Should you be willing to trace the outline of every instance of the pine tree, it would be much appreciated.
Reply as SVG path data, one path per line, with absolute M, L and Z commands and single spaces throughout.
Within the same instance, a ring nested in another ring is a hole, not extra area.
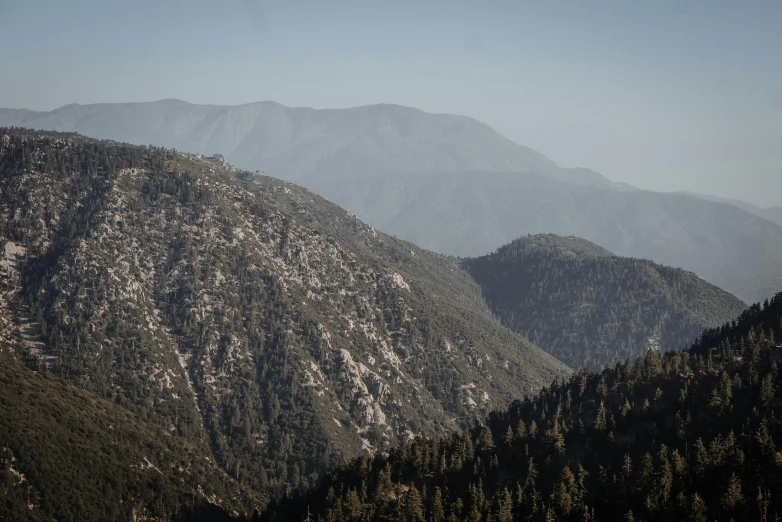
M 601 433 L 606 431 L 607 427 L 606 409 L 603 401 L 601 401 L 597 409 L 595 421 L 594 426 L 595 431 Z
M 445 513 L 443 505 L 442 493 L 440 488 L 436 487 L 430 510 L 431 516 L 430 515 L 431 522 L 443 522 L 445 519 Z
M 632 410 L 632 406 L 628 399 L 626 399 L 624 404 L 621 406 L 620 411 L 620 417 L 622 418 L 626 418 Z
M 692 496 L 689 508 L 688 519 L 691 522 L 707 522 L 707 505 L 697 492 Z
M 662 390 L 658 387 L 655 392 L 654 399 L 653 404 L 654 402 L 654 407 L 655 411 L 660 411 L 663 405 L 662 403 L 663 399 L 663 394 Z
M 519 440 L 523 440 L 526 436 L 527 435 L 527 431 L 526 426 L 523 420 L 519 420 L 519 421 L 516 428 L 515 435 Z
M 538 429 L 535 420 L 532 420 L 530 423 L 528 433 L 530 438 L 535 439 L 537 436 Z
M 361 515 L 363 507 L 357 493 L 354 489 L 350 489 L 346 494 L 343 504 L 343 511 L 347 520 L 358 520 Z
M 575 477 L 569 467 L 565 466 L 561 472 L 555 486 L 552 501 L 559 513 L 566 517 L 571 513 L 578 499 L 573 497 L 578 495 L 576 488 L 576 484 Z
M 415 485 L 411 485 L 409 490 L 404 497 L 404 520 L 407 522 L 424 522 L 424 516 L 423 503 L 419 492 Z
M 647 451 L 643 456 L 638 467 L 638 471 L 637 473 L 639 490 L 644 490 L 651 484 L 654 471 L 653 460 L 651 455 Z
M 469 498 L 469 510 L 467 518 L 468 522 L 480 522 L 482 517 L 483 505 L 485 500 L 481 483 L 476 484 L 470 484 L 468 488 Z
M 657 504 L 662 506 L 667 504 L 669 500 L 671 491 L 673 484 L 673 473 L 671 464 L 668 457 L 668 451 L 666 445 L 661 445 L 658 455 L 658 459 L 660 462 L 660 468 L 657 475 L 654 494 L 657 500 Z
M 775 375 L 769 373 L 762 380 L 759 399 L 762 407 L 767 410 L 771 409 L 774 403 L 775 393 L 775 385 L 774 383 Z
M 375 495 L 376 498 L 385 500 L 394 489 L 394 486 L 391 477 L 391 469 L 389 464 L 386 464 L 383 470 L 380 471 L 377 487 Z
M 732 511 L 743 502 L 743 498 L 740 480 L 734 471 L 729 480 L 728 485 L 721 499 L 721 504 L 724 510 L 728 512 Z
M 493 520 L 496 522 L 512 522 L 513 518 L 512 507 L 513 509 L 513 502 L 512 497 L 507 488 L 504 488 L 502 493 L 497 496 L 496 506 L 494 511 L 495 515 Z
M 705 477 L 709 464 L 709 459 L 708 452 L 700 436 L 696 441 L 693 450 L 693 455 L 694 461 L 693 466 L 693 470 L 697 479 L 701 479 Z
M 479 442 L 479 446 L 482 451 L 489 451 L 494 449 L 494 443 L 491 431 L 488 427 L 483 427 L 480 435 Z

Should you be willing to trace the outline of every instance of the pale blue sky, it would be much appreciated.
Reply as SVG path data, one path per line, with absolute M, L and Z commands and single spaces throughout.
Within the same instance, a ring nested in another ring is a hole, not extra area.
M 68 103 L 119 102 L 179 98 L 195 103 L 235 104 L 264 100 L 316 107 L 345 107 L 381 102 L 409 105 L 430 111 L 464 114 L 483 120 L 513 140 L 539 150 L 563 166 L 588 166 L 613 179 L 656 190 L 692 190 L 748 200 L 766 206 L 782 203 L 782 1 L 510 1 L 346 2 L 156 1 L 0 1 L 0 106 L 49 110 Z

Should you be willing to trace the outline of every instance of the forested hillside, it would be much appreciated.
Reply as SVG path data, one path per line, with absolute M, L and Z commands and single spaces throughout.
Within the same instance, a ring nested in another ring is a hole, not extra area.
M 702 340 L 684 352 L 650 353 L 643 357 L 613 365 L 599 372 L 578 371 L 567 382 L 555 383 L 537 395 L 514 403 L 506 410 L 491 413 L 484 423 L 446 437 L 418 438 L 395 449 L 389 456 L 361 457 L 325 478 L 320 488 L 305 496 L 283 500 L 265 514 L 265 520 L 300 520 L 309 511 L 320 521 L 366 520 L 411 521 L 588 521 L 603 520 L 646 521 L 777 520 L 782 513 L 782 421 L 782 376 L 779 365 L 782 348 L 782 292 L 769 302 L 751 307 L 735 321 L 704 333 Z
M 259 192 L 245 187 L 247 178 L 218 158 L 203 158 L 155 148 L 129 146 L 63 134 L 0 129 L 0 270 L 3 282 L 0 292 L 0 334 L 30 367 L 51 372 L 126 409 L 199 447 L 233 478 L 258 491 L 277 494 L 314 485 L 324 471 L 367 450 L 381 450 L 419 434 L 443 434 L 567 374 L 568 367 L 501 325 L 482 301 L 479 291 L 454 261 L 432 255 L 417 257 L 418 250 L 387 238 L 342 211 L 349 231 L 327 233 L 335 227 L 304 222 L 277 208 Z M 386 243 L 408 260 L 393 264 Z M 439 290 L 423 284 L 424 280 L 438 281 Z
M 536 235 L 518 239 L 485 256 L 466 260 L 464 266 L 481 286 L 488 304 L 506 326 L 524 335 L 544 349 L 573 368 L 600 367 L 643 354 L 650 349 L 664 351 L 685 348 L 705 329 L 722 324 L 741 313 L 747 306 L 738 299 L 689 272 L 644 260 L 620 257 L 586 240 L 552 235 Z
M 229 477 L 200 447 L 147 422 L 112 402 L 100 398 L 50 374 L 34 372 L 18 363 L 7 345 L 0 344 L 0 520 L 14 521 L 33 520 L 167 520 L 176 517 L 198 520 L 196 513 L 213 511 L 246 517 L 263 507 L 263 498 Z

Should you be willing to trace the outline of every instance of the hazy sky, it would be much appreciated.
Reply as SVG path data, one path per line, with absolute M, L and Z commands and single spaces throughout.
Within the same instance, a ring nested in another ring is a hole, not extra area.
M 264 100 L 319 108 L 346 107 L 381 102 L 414 106 L 428 111 L 466 114 L 489 124 L 513 140 L 543 152 L 562 166 L 588 166 L 613 179 L 656 190 L 692 190 L 748 200 L 765 206 L 782 205 L 782 5 L 781 1 L 542 1 L 358 1 L 264 2 L 236 1 L 0 1 L 0 106 L 49 110 L 68 103 L 139 101 L 179 98 L 196 103 L 236 104 Z

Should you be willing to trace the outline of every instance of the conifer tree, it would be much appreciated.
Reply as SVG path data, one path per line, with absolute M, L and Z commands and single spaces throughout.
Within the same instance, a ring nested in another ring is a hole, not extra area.
M 595 431 L 600 433 L 605 432 L 607 428 L 606 409 L 603 401 L 601 401 L 597 409 L 595 421 L 594 426 Z
M 430 516 L 431 522 L 444 522 L 445 518 L 445 513 L 443 505 L 442 492 L 440 488 L 436 487 L 430 510 L 431 515 Z
M 409 490 L 404 497 L 404 522 L 424 522 L 424 513 L 423 504 L 419 490 L 412 484 Z

